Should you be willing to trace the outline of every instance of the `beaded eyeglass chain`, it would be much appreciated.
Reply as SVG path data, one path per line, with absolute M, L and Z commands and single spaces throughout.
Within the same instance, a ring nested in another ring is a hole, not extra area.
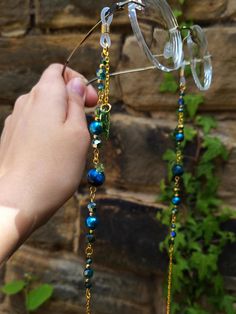
M 171 225 L 170 228 L 169 251 L 169 267 L 168 271 L 167 294 L 167 301 L 166 314 L 170 314 L 171 312 L 172 283 L 173 271 L 173 262 L 175 241 L 176 235 L 176 226 L 177 214 L 182 200 L 181 197 L 181 178 L 184 172 L 183 165 L 183 147 L 182 143 L 184 140 L 184 117 L 185 119 L 184 110 L 184 98 L 186 86 L 186 83 L 184 75 L 184 65 L 180 71 L 180 75 L 179 96 L 178 105 L 179 105 L 177 113 L 178 117 L 178 123 L 175 132 L 174 136 L 176 148 L 176 156 L 175 163 L 172 169 L 173 177 L 173 196 L 171 202 L 171 216 L 170 221 Z
M 88 215 L 85 221 L 85 224 L 88 231 L 86 235 L 87 243 L 85 250 L 86 262 L 84 273 L 86 293 L 86 314 L 91 314 L 91 289 L 92 285 L 91 280 L 93 276 L 93 270 L 91 266 L 93 261 L 92 259 L 93 255 L 93 245 L 95 241 L 95 230 L 98 223 L 98 219 L 96 215 L 96 205 L 95 200 L 97 189 L 100 186 L 105 182 L 105 178 L 104 167 L 102 163 L 100 163 L 100 158 L 99 149 L 101 145 L 103 136 L 106 140 L 109 136 L 110 120 L 110 112 L 112 107 L 109 103 L 110 70 L 110 65 L 109 50 L 111 43 L 109 35 L 110 31 L 110 25 L 114 15 L 110 15 L 107 19 L 106 15 L 109 8 L 105 7 L 101 13 L 102 26 L 101 33 L 102 33 L 100 43 L 102 47 L 101 60 L 99 67 L 96 73 L 98 88 L 98 99 L 97 108 L 95 111 L 94 121 L 91 122 L 89 129 L 92 137 L 93 157 L 93 168 L 90 169 L 87 174 L 87 178 L 90 185 L 89 189 L 90 193 L 90 200 L 87 206 L 88 210 Z
M 125 6 L 131 4 L 129 7 L 129 17 L 133 16 L 133 25 L 135 29 L 140 31 L 137 25 L 135 8 L 133 4 L 138 5 L 137 9 L 144 9 L 146 5 L 139 0 L 126 0 L 122 2 L 114 3 L 111 8 L 105 7 L 101 13 L 101 19 L 94 25 L 80 42 L 76 46 L 67 58 L 63 68 L 62 75 L 64 77 L 65 71 L 71 59 L 75 53 L 90 36 L 101 23 L 102 25 L 100 43 L 102 47 L 101 60 L 99 67 L 96 73 L 96 77 L 89 81 L 87 85 L 97 81 L 98 85 L 98 93 L 99 97 L 95 113 L 94 120 L 89 127 L 92 138 L 93 156 L 93 167 L 88 172 L 87 176 L 89 184 L 90 200 L 87 206 L 88 210 L 88 215 L 85 221 L 85 224 L 88 231 L 86 235 L 87 243 L 85 250 L 86 262 L 84 273 L 86 293 L 86 314 L 91 314 L 91 292 L 93 272 L 92 265 L 93 259 L 93 247 L 95 240 L 95 230 L 98 223 L 98 219 L 96 215 L 96 205 L 95 201 L 97 188 L 105 182 L 104 166 L 100 162 L 100 148 L 103 138 L 107 139 L 109 136 L 111 106 L 109 103 L 109 91 L 110 77 L 123 74 L 139 72 L 160 68 L 155 63 L 151 66 L 110 73 L 110 66 L 109 49 L 111 45 L 110 35 L 110 25 L 113 19 L 113 14 L 118 11 L 123 10 Z M 178 102 L 179 106 L 178 111 L 178 123 L 175 131 L 176 155 L 175 164 L 172 170 L 173 174 L 173 196 L 171 202 L 171 220 L 169 246 L 169 259 L 167 300 L 166 313 L 170 314 L 171 310 L 173 263 L 175 245 L 177 212 L 182 201 L 181 196 L 182 175 L 184 171 L 183 166 L 183 147 L 182 143 L 184 140 L 184 93 L 186 88 L 186 84 L 184 76 L 184 69 L 185 65 L 190 65 L 194 80 L 197 86 L 200 90 L 205 90 L 209 89 L 212 79 L 212 73 L 211 56 L 208 52 L 207 47 L 207 41 L 204 32 L 197 24 L 193 26 L 180 28 L 189 31 L 188 36 L 184 38 L 183 43 L 186 39 L 190 56 L 190 61 L 183 61 L 183 65 L 180 72 L 180 84 L 179 88 L 180 92 Z M 204 68 L 204 80 L 202 83 L 197 73 L 197 63 L 203 61 Z M 205 53 L 201 58 L 195 58 L 193 51 L 195 44 L 201 51 L 203 49 Z M 177 26 L 171 30 L 180 30 Z M 168 49 L 163 52 L 168 53 L 168 57 L 170 57 Z M 152 57 L 164 56 L 162 55 L 152 55 Z M 165 49 L 171 47 L 166 45 Z M 140 41 L 139 35 L 137 40 Z

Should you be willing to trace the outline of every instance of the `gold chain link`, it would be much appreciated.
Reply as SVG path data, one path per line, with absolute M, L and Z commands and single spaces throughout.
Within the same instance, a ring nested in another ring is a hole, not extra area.
M 109 53 L 109 49 L 108 47 L 103 49 L 103 54 L 105 58 L 106 63 L 105 67 L 106 73 L 105 85 L 104 100 L 104 104 L 108 104 L 109 102 L 109 96 L 110 80 L 110 74 L 109 76 L 110 68 L 110 62 Z
M 96 187 L 92 186 L 90 186 L 90 198 L 91 202 L 94 202 L 94 200 L 96 196 L 96 189 L 97 191 Z
M 91 294 L 90 289 L 86 289 L 86 314 L 91 314 Z
M 169 267 L 168 278 L 168 282 L 167 299 L 167 309 L 166 314 L 170 314 L 171 306 L 171 296 L 172 284 L 172 280 L 173 264 L 173 254 L 174 248 L 172 245 L 169 250 Z
M 168 273 L 167 294 L 166 314 L 170 314 L 171 312 L 172 292 L 173 272 L 173 265 L 174 247 L 174 243 L 171 243 L 169 247 L 169 264 Z M 174 185 L 173 189 L 175 195 L 178 195 L 180 190 L 180 180 L 181 180 L 180 176 L 175 176 L 174 181 Z M 178 115 L 178 124 L 177 128 L 180 130 L 184 130 L 184 112 L 179 112 Z M 180 165 L 183 161 L 183 155 L 182 148 L 177 148 L 176 151 L 176 163 Z M 176 222 L 176 212 L 172 212 L 171 220 L 171 224 L 175 224 Z M 183 94 L 186 88 L 186 86 L 181 83 L 180 86 L 180 93 Z M 184 76 L 183 70 L 180 74 L 180 76 Z M 182 94 L 181 97 L 183 97 Z
M 94 148 L 93 155 L 93 163 L 96 167 L 98 165 L 99 161 L 99 152 L 98 148 Z
M 109 74 L 110 68 L 109 49 L 108 47 L 103 49 L 102 53 L 102 57 L 105 61 L 105 71 L 106 75 L 104 84 L 104 89 L 100 89 L 98 92 L 98 103 L 97 103 L 103 111 L 108 113 L 111 109 L 111 105 L 109 103 L 109 94 L 110 78 Z M 91 314 L 91 292 L 90 288 L 86 288 L 86 314 Z M 100 161 L 99 150 L 98 148 L 94 148 L 93 153 L 93 163 L 95 168 L 98 166 Z M 91 258 L 93 254 L 93 247 L 91 243 L 88 243 L 85 249 L 85 252 L 86 258 Z M 94 202 L 96 195 L 97 190 L 95 186 L 90 186 L 89 190 L 90 194 L 90 202 Z M 96 118 L 99 120 L 99 117 Z M 102 65 L 99 67 L 103 67 Z M 100 81 L 97 82 L 100 83 Z

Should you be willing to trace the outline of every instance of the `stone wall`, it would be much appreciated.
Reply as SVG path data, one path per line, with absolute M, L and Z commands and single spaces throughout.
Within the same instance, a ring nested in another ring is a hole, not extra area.
M 166 167 L 161 157 L 164 151 L 172 145 L 169 135 L 175 124 L 175 116 L 176 96 L 159 94 L 158 89 L 163 75 L 154 71 L 141 74 L 126 75 L 112 80 L 111 95 L 113 105 L 111 138 L 104 151 L 107 176 L 106 186 L 99 194 L 98 198 L 101 226 L 98 230 L 98 240 L 96 244 L 95 260 L 96 276 L 94 291 L 94 314 L 164 314 L 164 301 L 162 295 L 163 272 L 166 268 L 167 258 L 159 253 L 158 246 L 168 231 L 155 219 L 157 211 L 163 209 L 163 205 L 155 203 L 160 181 L 166 174 Z M 10 113 L 16 97 L 28 91 L 38 79 L 43 69 L 52 62 L 64 62 L 67 55 L 75 45 L 98 19 L 100 9 L 111 1 L 77 0 L 1 0 L 0 5 L 0 124 L 2 128 L 5 117 Z M 61 314 L 84 313 L 83 307 L 84 299 L 82 274 L 84 241 L 83 233 L 87 190 L 86 179 L 72 199 L 65 204 L 47 225 L 35 232 L 23 247 L 18 251 L 1 271 L 0 280 L 3 281 L 21 277 L 25 272 L 31 272 L 38 275 L 41 281 L 51 282 L 55 287 L 55 293 L 52 301 L 36 313 L 47 312 Z M 212 87 L 205 95 L 205 101 L 200 110 L 214 115 L 220 124 L 215 134 L 220 136 L 231 152 L 229 162 L 219 170 L 221 181 L 220 195 L 227 204 L 236 208 L 235 188 L 236 176 L 236 102 L 235 83 L 236 61 L 236 0 L 202 0 L 200 5 L 198 1 L 188 0 L 184 12 L 185 17 L 196 21 L 205 27 L 209 39 L 210 51 L 213 56 L 214 78 Z M 119 14 L 114 20 L 112 40 L 112 70 L 136 67 L 146 62 L 145 57 L 138 47 L 125 14 Z M 93 77 L 99 58 L 99 34 L 95 34 L 86 44 L 72 62 L 71 66 L 89 78 Z M 231 246 L 225 250 L 221 260 L 221 268 L 225 278 L 227 288 L 231 291 L 235 291 L 236 273 L 236 257 L 232 252 L 235 247 Z M 21 297 L 7 298 L 0 296 L 0 313 L 13 314 L 24 313 Z M 190 91 L 197 90 L 191 81 L 188 86 Z M 228 228 L 235 229 L 235 223 L 231 222 Z

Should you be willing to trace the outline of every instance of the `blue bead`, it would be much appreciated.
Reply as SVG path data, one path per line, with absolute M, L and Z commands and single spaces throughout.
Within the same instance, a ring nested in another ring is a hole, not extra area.
M 184 99 L 183 98 L 179 98 L 178 103 L 180 105 L 184 105 Z
M 87 278 L 91 278 L 93 275 L 93 270 L 91 269 L 85 269 L 84 272 L 84 276 Z
M 88 242 L 90 243 L 94 243 L 95 241 L 96 240 L 94 235 L 92 234 L 87 234 L 86 237 Z
M 94 210 L 96 207 L 96 203 L 94 202 L 90 202 L 87 206 L 88 209 L 90 210 Z
M 106 78 L 106 73 L 104 69 L 100 69 L 96 71 L 96 73 L 97 77 L 103 80 Z
M 177 234 L 175 233 L 177 232 L 173 231 L 171 233 L 171 237 L 175 238 Z
M 175 205 L 179 205 L 181 202 L 181 198 L 178 196 L 174 196 L 172 199 L 172 203 Z
M 172 211 L 173 216 L 174 215 L 178 213 L 178 209 L 177 208 L 173 208 Z
M 180 142 L 184 140 L 184 133 L 177 133 L 175 136 L 176 141 Z
M 177 225 L 173 224 L 172 223 L 171 228 L 175 229 L 177 227 L 175 226 Z
M 87 175 L 88 181 L 91 185 L 96 186 L 96 187 L 102 185 L 105 181 L 105 175 L 104 173 L 97 170 L 97 169 L 94 168 L 89 170 Z
M 98 85 L 98 89 L 101 90 L 103 90 L 105 87 L 104 83 L 99 83 Z
M 89 257 L 86 261 L 87 264 L 92 264 L 92 259 L 90 258 Z
M 85 221 L 86 227 L 92 230 L 93 230 L 97 227 L 98 223 L 98 220 L 96 216 L 88 216 Z
M 85 282 L 85 287 L 88 289 L 90 289 L 92 286 L 91 282 Z
M 103 131 L 103 127 L 101 122 L 99 121 L 93 121 L 90 125 L 89 127 L 90 133 L 96 135 L 100 135 Z
M 179 176 L 183 175 L 184 171 L 183 167 L 180 165 L 176 164 L 172 169 L 173 175 L 175 176 Z
M 93 138 L 92 144 L 93 148 L 99 148 L 100 147 L 102 143 L 101 139 L 97 138 L 95 138 L 94 140 Z
M 107 63 L 106 59 L 102 58 L 101 60 L 101 64 L 106 65 Z

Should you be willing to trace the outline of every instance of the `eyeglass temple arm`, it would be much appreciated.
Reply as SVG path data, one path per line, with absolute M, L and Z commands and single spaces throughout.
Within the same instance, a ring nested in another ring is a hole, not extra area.
M 119 76 L 120 75 L 133 73 L 142 72 L 155 69 L 157 67 L 155 66 L 147 66 L 149 67 L 144 67 L 132 69 L 127 70 L 123 71 L 119 71 L 111 73 L 110 76 L 111 77 Z M 97 78 L 95 76 L 94 78 L 88 81 L 86 85 L 89 85 L 97 81 Z M 195 59 L 196 62 L 200 62 L 204 60 L 205 58 L 210 58 L 213 56 L 209 55 L 206 55 L 204 58 L 204 59 Z M 184 66 L 189 65 L 190 65 L 190 61 L 184 61 Z M 155 57 L 159 57 L 164 55 L 162 54 L 158 55 L 155 55 Z
M 70 54 L 67 59 L 64 65 L 62 72 L 62 76 L 64 77 L 65 70 L 74 54 L 91 35 L 95 30 L 102 22 L 100 19 L 88 32 L 85 36 L 76 46 Z M 120 10 L 123 10 L 125 6 L 129 4 L 129 3 L 133 3 L 143 7 L 145 7 L 146 6 L 141 3 L 136 1 L 130 0 L 126 0 L 128 1 L 114 3 L 108 11 L 106 15 L 106 17 L 109 17 L 110 15 L 115 13 Z

